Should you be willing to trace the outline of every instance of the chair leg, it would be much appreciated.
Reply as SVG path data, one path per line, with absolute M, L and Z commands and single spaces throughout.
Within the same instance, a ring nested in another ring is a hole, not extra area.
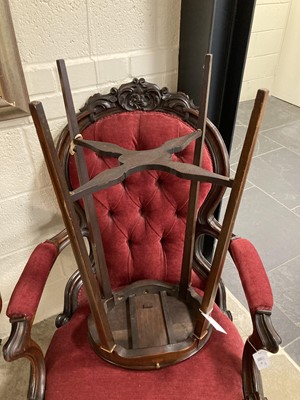
M 277 353 L 279 349 L 279 345 L 281 344 L 281 338 L 274 329 L 271 318 L 271 311 L 267 310 L 257 310 L 253 316 L 252 314 L 253 328 L 253 332 L 246 342 L 244 348 L 242 364 L 243 376 L 243 388 L 245 400 L 267 400 L 263 393 L 263 389 L 260 372 L 257 367 L 253 358 L 253 354 L 262 349 L 266 350 L 272 353 Z
M 238 165 L 224 217 L 222 228 L 220 232 L 211 268 L 201 306 L 201 313 L 195 327 L 195 335 L 200 338 L 207 333 L 207 329 L 209 325 L 208 321 L 204 316 L 212 311 L 220 279 L 233 229 L 239 206 L 250 166 L 251 159 L 253 155 L 255 145 L 268 95 L 268 91 L 264 90 L 258 90 L 254 106 L 249 123 L 245 140 Z
M 243 371 L 243 384 L 244 400 L 267 400 L 263 393 L 263 387 L 260 373 L 254 361 L 253 356 L 255 351 L 251 344 L 247 341 L 244 348 L 242 365 Z
M 27 358 L 31 364 L 30 382 L 28 392 L 28 400 L 43 400 L 45 391 L 46 373 L 45 362 L 41 348 L 31 339 L 31 322 L 24 318 L 25 319 L 15 318 L 17 319 L 11 320 L 12 326 L 11 334 L 3 349 L 3 353 L 5 361 L 13 361 L 23 357 Z

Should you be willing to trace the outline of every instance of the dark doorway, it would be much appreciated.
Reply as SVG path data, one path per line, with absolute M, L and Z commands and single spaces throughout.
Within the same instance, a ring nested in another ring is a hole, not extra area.
M 210 97 L 208 112 L 208 116 L 220 131 L 227 147 L 230 150 L 243 75 L 255 4 L 256 0 L 216 0 L 212 1 L 202 0 L 182 0 L 180 32 L 179 66 L 178 81 L 178 89 L 188 94 L 198 104 L 201 86 L 203 60 L 206 53 L 213 53 L 213 64 Z
M 216 0 L 212 1 L 202 0 L 182 0 L 180 31 L 179 64 L 178 79 L 178 90 L 185 92 L 194 100 L 195 104 L 199 104 L 202 76 L 202 69 L 205 53 L 213 53 L 213 62 L 209 103 L 208 110 L 208 116 L 220 131 L 229 153 L 231 146 L 235 123 L 246 58 L 256 0 Z M 209 260 L 212 255 L 214 240 L 207 236 L 204 243 L 204 254 Z M 219 209 L 214 213 L 218 217 Z

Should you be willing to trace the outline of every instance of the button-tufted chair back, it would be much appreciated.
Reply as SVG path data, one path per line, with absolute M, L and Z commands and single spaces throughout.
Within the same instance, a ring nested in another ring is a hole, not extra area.
M 111 188 L 98 192 L 94 196 L 111 283 L 113 288 L 119 287 L 141 279 L 155 279 L 174 283 L 179 281 L 180 275 L 190 182 L 161 171 L 144 171 L 132 175 L 121 183 Z M 160 112 L 148 111 L 133 111 L 120 113 L 107 116 L 88 126 L 82 133 L 84 139 L 114 143 L 131 150 L 147 150 L 155 148 L 163 144 L 167 140 L 188 134 L 195 129 L 176 116 Z M 90 178 L 107 169 L 116 166 L 118 161 L 113 158 L 100 158 L 96 153 L 89 150 L 85 150 L 86 161 Z M 194 144 L 190 144 L 184 151 L 173 156 L 175 161 L 192 163 L 193 159 Z M 71 187 L 75 188 L 79 186 L 74 159 L 70 157 L 69 172 Z M 212 161 L 208 151 L 205 146 L 202 166 L 211 171 L 213 170 Z M 204 201 L 210 188 L 210 184 L 202 183 L 200 187 L 199 205 Z M 195 275 L 193 284 L 200 286 Z
M 115 289 L 139 280 L 148 279 L 159 280 L 176 284 L 180 279 L 190 182 L 162 171 L 149 170 L 130 175 L 123 182 L 104 190 L 94 193 L 95 204 L 111 285 Z M 167 141 L 193 132 L 197 126 L 198 115 L 196 107 L 186 94 L 179 92 L 173 93 L 141 78 L 112 89 L 106 94 L 97 93 L 90 97 L 77 115 L 79 130 L 84 139 L 113 143 L 130 150 L 150 150 L 158 147 Z M 224 187 L 207 183 L 200 183 L 198 205 L 200 209 L 195 235 L 197 241 L 195 263 L 197 274 L 193 273 L 192 282 L 194 286 L 203 288 L 207 274 L 208 264 L 202 257 L 198 244 L 205 233 L 218 238 L 219 226 L 214 217 L 214 212 L 225 191 Z M 211 122 L 207 119 L 205 143 L 201 167 L 227 177 L 229 173 L 228 154 L 219 132 Z M 69 155 L 70 137 L 67 125 L 60 135 L 57 147 L 58 154 L 64 169 L 70 191 L 79 186 L 74 156 Z M 101 157 L 94 152 L 85 148 L 84 152 L 89 175 L 91 179 L 100 172 L 116 166 L 118 162 L 116 158 L 108 157 Z M 190 143 L 183 151 L 172 156 L 174 161 L 193 163 L 194 143 Z M 84 227 L 84 213 L 79 212 Z M 83 204 L 79 201 L 82 209 Z

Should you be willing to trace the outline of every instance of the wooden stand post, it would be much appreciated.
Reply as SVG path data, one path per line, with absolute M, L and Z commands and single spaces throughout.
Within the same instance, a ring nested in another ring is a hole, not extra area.
M 30 109 L 44 156 L 56 195 L 57 199 L 71 243 L 74 255 L 80 272 L 90 305 L 92 315 L 94 319 L 101 345 L 106 351 L 111 351 L 115 345 L 104 307 L 99 288 L 95 278 L 85 244 L 81 233 L 78 219 L 62 171 L 42 105 L 40 102 L 31 102 Z
M 195 231 L 197 212 L 199 185 L 199 181 L 192 181 L 190 187 L 188 210 L 185 235 L 182 265 L 179 294 L 182 299 L 186 299 L 188 289 L 190 285 L 191 281 L 192 264 L 194 255 Z M 203 149 L 205 140 L 205 134 L 207 114 L 208 102 L 210 83 L 212 63 L 212 54 L 207 54 L 205 58 L 204 69 L 204 73 L 201 91 L 201 100 L 197 128 L 202 131 L 202 135 L 196 140 L 194 154 L 193 164 L 201 167 Z
M 232 233 L 234 224 L 242 196 L 255 146 L 255 145 L 268 95 L 268 90 L 259 90 L 256 97 L 254 107 L 251 116 L 246 136 L 232 188 L 225 214 L 219 238 L 214 256 L 210 273 L 207 281 L 204 295 L 201 306 L 201 312 L 195 328 L 195 335 L 200 338 L 206 334 L 209 322 L 202 314 L 210 314 L 212 310 L 225 259 Z

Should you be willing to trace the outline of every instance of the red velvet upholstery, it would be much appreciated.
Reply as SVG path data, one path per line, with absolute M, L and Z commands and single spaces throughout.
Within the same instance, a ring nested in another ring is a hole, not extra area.
M 144 171 L 130 176 L 121 184 L 95 194 L 96 209 L 99 219 L 106 259 L 113 288 L 117 287 L 142 279 L 154 279 L 172 282 L 178 282 L 180 274 L 181 261 L 190 182 L 160 171 Z M 115 143 L 125 148 L 133 150 L 148 150 L 159 146 L 169 139 L 185 135 L 194 129 L 175 116 L 162 113 L 137 111 L 129 113 L 122 113 L 106 117 L 89 126 L 84 132 L 83 137 L 87 139 Z M 110 158 L 100 159 L 93 151 L 85 150 L 89 173 L 91 178 L 101 171 L 117 165 L 117 160 Z M 182 152 L 173 157 L 176 161 L 193 162 L 194 142 Z M 70 178 L 73 188 L 79 186 L 74 161 L 71 157 L 70 168 Z M 202 183 L 198 204 L 203 202 L 210 188 L 210 184 Z M 212 163 L 207 150 L 205 148 L 202 167 L 212 171 Z M 199 287 L 200 283 L 198 278 L 194 276 L 194 284 Z
M 9 304 L 6 313 L 8 317 L 25 317 L 29 319 L 33 319 L 35 314 L 48 276 L 58 254 L 58 249 L 56 245 L 50 242 L 46 241 L 35 248 L 28 261 L 11 296 Z
M 258 310 L 271 310 L 273 306 L 273 298 L 271 286 L 260 257 L 252 243 L 245 239 L 241 238 L 238 238 L 231 241 L 229 251 L 238 270 L 245 293 L 251 313 L 253 314 Z
M 243 345 L 242 340 L 232 323 L 216 306 L 213 315 L 227 332 L 227 335 L 214 331 L 207 345 L 196 355 L 187 360 L 176 365 L 159 370 L 149 371 L 132 371 L 113 366 L 104 361 L 95 354 L 89 345 L 88 338 L 86 316 L 88 309 L 83 305 L 76 313 L 68 324 L 58 329 L 55 334 L 46 356 L 47 381 L 46 388 L 46 400 L 149 400 L 198 400 L 202 399 L 217 400 L 242 400 L 241 360 Z

